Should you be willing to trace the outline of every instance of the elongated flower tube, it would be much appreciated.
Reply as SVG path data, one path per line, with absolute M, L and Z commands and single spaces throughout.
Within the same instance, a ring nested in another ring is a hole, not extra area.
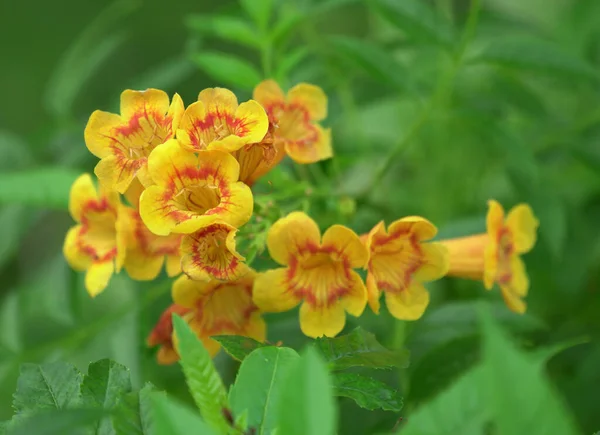
M 425 242 L 434 237 L 437 232 L 436 227 L 424 218 L 412 216 L 400 219 L 390 224 L 387 231 L 383 222 L 378 223 L 364 239 L 369 255 L 367 266 L 367 283 L 369 305 L 375 313 L 379 313 L 381 292 L 385 295 L 386 305 L 390 313 L 395 317 L 402 320 L 417 320 L 422 316 L 429 303 L 430 296 L 422 283 L 442 278 L 448 270 L 448 255 L 446 249 L 438 243 Z
M 156 355 L 157 363 L 164 365 L 173 364 L 179 360 L 179 356 L 175 349 L 173 341 L 173 332 L 172 315 L 176 314 L 184 318 L 192 309 L 176 304 L 172 304 L 163 312 L 155 326 L 147 338 L 146 342 L 148 347 L 160 346 Z
M 268 131 L 268 119 L 264 109 L 260 104 L 252 100 L 239 105 L 236 97 L 230 90 L 222 88 L 210 88 L 201 91 L 198 97 L 198 101 L 188 106 L 183 116 L 181 124 L 177 133 L 177 137 L 183 147 L 191 151 L 216 150 L 231 152 L 239 149 L 246 144 L 260 142 Z
M 149 159 L 148 168 L 155 185 L 146 188 L 140 198 L 140 214 L 148 229 L 155 234 L 166 236 L 172 232 L 177 233 L 189 234 L 218 221 L 239 228 L 251 218 L 253 207 L 253 198 L 249 187 L 238 180 L 239 174 L 239 164 L 230 154 L 220 151 L 203 151 L 196 155 L 183 149 L 176 140 L 170 140 L 155 149 Z
M 148 157 L 155 147 L 174 137 L 177 128 L 184 111 L 184 105 L 179 95 L 175 94 L 170 104 L 167 93 L 156 89 L 148 89 L 144 91 L 125 90 L 121 95 L 120 115 L 98 110 L 92 113 L 85 129 L 84 136 L 86 145 L 92 154 L 101 159 L 94 171 L 99 180 L 110 188 L 124 194 L 135 177 L 145 186 L 151 185 L 153 180 L 148 176 L 147 165 Z
M 345 324 L 346 312 L 354 316 L 360 316 L 364 310 L 367 300 L 366 288 L 361 278 L 353 269 L 365 266 L 368 255 L 358 236 L 350 229 L 340 225 L 331 226 L 322 236 L 317 225 L 310 217 L 300 212 L 294 212 L 272 224 L 267 237 L 267 246 L 273 260 L 285 267 L 267 271 L 258 275 L 254 287 L 253 299 L 261 310 L 267 312 L 280 312 L 289 310 L 301 303 L 300 312 L 300 326 L 304 334 L 310 337 L 335 336 L 342 330 Z
M 172 289 L 172 296 L 175 303 L 190 310 L 184 318 L 202 341 L 205 347 L 213 357 L 220 348 L 219 343 L 209 337 L 216 335 L 237 335 L 250 337 L 264 342 L 266 333 L 266 324 L 262 318 L 258 308 L 252 301 L 252 288 L 255 277 L 255 272 L 250 270 L 243 278 L 233 281 L 223 282 L 215 280 L 207 281 L 194 281 L 183 275 L 176 280 Z
M 450 262 L 448 276 L 482 280 L 487 290 L 493 289 L 494 284 L 498 284 L 506 304 L 513 312 L 522 313 L 526 312 L 526 305 L 523 299 L 528 293 L 529 281 L 523 262 L 519 255 L 529 252 L 535 245 L 539 223 L 530 206 L 526 204 L 520 204 L 511 209 L 505 219 L 503 207 L 495 200 L 490 200 L 488 204 L 487 229 L 486 233 L 440 241 L 448 249 Z
M 116 269 L 117 273 L 123 265 L 125 250 L 117 238 L 116 223 L 120 203 L 117 192 L 108 190 L 101 185 L 98 192 L 89 174 L 84 174 L 76 179 L 71 188 L 69 203 L 69 210 L 72 217 L 78 224 L 68 230 L 64 243 L 63 250 L 66 260 L 75 270 L 86 271 L 85 286 L 90 296 L 94 297 L 104 290 Z

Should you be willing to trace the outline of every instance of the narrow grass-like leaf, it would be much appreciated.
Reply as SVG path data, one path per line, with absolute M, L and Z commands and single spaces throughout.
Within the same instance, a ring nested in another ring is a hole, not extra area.
M 258 48 L 261 44 L 261 39 L 255 29 L 246 20 L 236 17 L 213 15 L 191 15 L 186 18 L 185 22 L 188 28 L 201 34 L 212 36 L 252 48 Z
M 273 10 L 274 0 L 239 0 L 239 2 L 243 8 L 256 24 L 259 29 L 263 30 L 263 31 L 267 29 Z
M 230 335 L 219 335 L 210 337 L 220 343 L 222 347 L 230 356 L 239 361 L 243 361 L 248 355 L 256 349 L 266 346 L 266 345 L 255 340 L 249 337 Z
M 403 403 L 396 390 L 393 389 L 384 383 L 373 378 L 355 373 L 334 373 L 332 377 L 335 396 L 347 397 L 355 401 L 360 407 L 371 410 L 380 409 L 396 412 L 401 410 Z
M 231 55 L 218 52 L 213 52 L 203 51 L 192 56 L 192 60 L 205 72 L 214 79 L 220 81 L 222 84 L 236 86 L 250 91 L 261 79 L 261 76 L 257 69 L 247 61 Z

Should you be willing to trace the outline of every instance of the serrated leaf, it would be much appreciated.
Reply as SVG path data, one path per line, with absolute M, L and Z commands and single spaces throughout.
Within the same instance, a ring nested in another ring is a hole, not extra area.
M 398 350 L 390 350 L 381 345 L 373 334 L 358 327 L 348 334 L 333 338 L 320 338 L 316 340 L 316 346 L 321 352 L 331 370 L 341 370 L 352 367 L 367 367 L 379 369 L 396 367 L 397 368 L 406 368 L 409 364 L 409 353 L 406 349 Z
M 12 172 L 5 172 L 0 175 L 0 205 L 22 205 L 67 210 L 68 206 L 69 194 L 71 185 L 80 174 L 72 170 L 61 168 L 45 168 L 24 171 Z
M 249 337 L 230 335 L 219 335 L 210 337 L 220 343 L 223 348 L 230 356 L 239 361 L 243 361 L 248 355 L 256 349 L 266 346 L 266 345 L 255 340 Z
M 333 398 L 332 382 L 325 363 L 315 349 L 308 347 L 301 358 L 296 360 L 290 368 L 287 377 L 286 386 L 281 395 L 281 403 L 285 405 L 279 407 L 277 425 L 279 434 L 294 435 L 332 435 L 336 433 L 337 414 L 336 403 Z
M 332 376 L 334 391 L 334 395 L 338 396 L 347 397 L 355 401 L 361 407 L 370 410 L 380 409 L 397 412 L 401 410 L 403 404 L 402 399 L 398 396 L 397 391 L 393 389 L 384 383 L 375 379 L 355 373 L 334 373 Z
M 282 347 L 262 347 L 255 350 L 243 360 L 235 382 L 231 389 L 229 396 L 231 407 L 235 415 L 241 415 L 244 411 L 248 411 L 247 423 L 249 427 L 260 427 L 259 434 L 270 434 L 276 427 L 278 408 L 282 405 L 281 396 L 282 392 L 286 387 L 286 380 L 290 367 L 300 357 L 293 349 Z
M 113 425 L 116 435 L 156 435 L 155 420 L 152 410 L 151 396 L 157 393 L 153 385 L 148 383 L 139 391 L 131 392 L 125 395 L 119 405 L 118 412 L 113 415 L 112 420 Z
M 192 56 L 192 60 L 205 72 L 214 79 L 226 85 L 237 86 L 246 90 L 252 90 L 261 80 L 261 76 L 257 69 L 247 61 L 231 55 L 218 52 L 211 52 L 203 51 Z
M 261 39 L 255 29 L 251 26 L 243 19 L 235 17 L 215 15 L 189 15 L 185 20 L 187 27 L 204 35 L 210 35 L 229 41 L 253 48 L 257 48 L 261 46 Z
M 210 435 L 215 433 L 210 426 L 205 423 L 197 413 L 185 406 L 176 402 L 164 395 L 153 394 L 151 397 L 152 411 L 154 415 L 156 429 L 154 433 L 157 435 L 188 435 L 191 433 L 195 434 Z
M 177 340 L 177 347 L 180 358 L 180 364 L 183 369 L 190 392 L 205 422 L 217 431 L 225 432 L 229 430 L 229 425 L 222 414 L 223 410 L 228 408 L 226 390 L 208 352 L 195 334 L 181 317 L 173 314 L 173 325 Z
M 356 66 L 366 72 L 369 76 L 378 81 L 391 84 L 398 88 L 406 88 L 406 68 L 393 59 L 388 51 L 382 49 L 379 45 L 356 38 L 337 36 L 329 38 L 338 56 L 350 61 Z
M 414 39 L 436 43 L 445 46 L 452 46 L 453 34 L 452 29 L 449 23 L 440 19 L 430 7 L 428 3 L 421 0 L 404 0 L 400 1 L 392 0 L 374 0 L 369 2 L 379 11 L 382 16 Z
M 56 435 L 60 434 L 79 435 L 87 435 L 103 433 L 106 432 L 96 432 L 93 428 L 94 424 L 99 420 L 104 417 L 106 411 L 99 409 L 63 409 L 61 410 L 51 410 L 36 412 L 23 419 L 8 426 L 7 435 Z
M 17 414 L 33 411 L 38 411 L 46 409 L 65 409 L 79 405 L 81 397 L 81 385 L 84 377 L 74 366 L 61 362 L 55 362 L 42 365 L 30 364 L 22 364 L 16 390 L 14 395 L 13 406 Z
M 266 30 L 268 26 L 271 16 L 273 8 L 274 0 L 239 0 L 242 7 L 246 12 L 252 19 L 256 24 L 259 29 Z

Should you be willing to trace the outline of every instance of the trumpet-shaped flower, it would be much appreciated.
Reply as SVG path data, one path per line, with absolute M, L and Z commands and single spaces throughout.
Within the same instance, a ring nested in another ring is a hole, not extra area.
M 449 251 L 450 265 L 448 275 L 452 276 L 472 279 L 483 280 L 486 289 L 490 290 L 496 282 L 499 286 L 503 297 L 508 307 L 515 312 L 523 314 L 526 310 L 526 304 L 522 299 L 527 295 L 529 283 L 524 264 L 519 255 L 529 252 L 536 243 L 536 234 L 539 223 L 529 205 L 521 204 L 514 207 L 505 218 L 504 211 L 501 205 L 495 200 L 490 200 L 487 218 L 487 233 L 441 241 Z
M 191 151 L 214 150 L 220 150 L 229 152 L 237 150 L 246 144 L 260 142 L 268 131 L 268 119 L 264 109 L 255 101 L 251 100 L 239 105 L 236 97 L 230 90 L 222 88 L 210 88 L 201 91 L 198 97 L 198 101 L 187 107 L 177 134 L 177 138 L 184 147 Z
M 327 117 L 327 98 L 321 88 L 303 82 L 295 86 L 285 95 L 275 81 L 267 80 L 258 84 L 254 90 L 253 96 L 265 109 L 269 117 L 270 122 L 275 126 L 274 133 L 275 144 L 278 151 L 275 159 L 266 164 L 268 168 L 261 168 L 264 172 L 276 164 L 287 154 L 297 163 L 311 163 L 332 157 L 331 136 L 330 129 L 324 129 L 317 123 Z
M 238 280 L 224 282 L 213 280 L 207 282 L 191 280 L 187 276 L 183 275 L 176 280 L 172 289 L 173 302 L 190 310 L 185 319 L 201 340 L 210 354 L 214 356 L 218 351 L 220 347 L 219 343 L 209 337 L 216 335 L 235 335 L 246 336 L 261 341 L 265 340 L 266 326 L 257 307 L 252 300 L 252 288 L 255 277 L 254 271 L 250 271 Z
M 263 175 L 273 168 L 275 162 L 279 162 L 278 154 L 285 155 L 284 150 L 278 150 L 275 144 L 274 137 L 274 124 L 270 124 L 269 130 L 261 142 L 246 145 L 234 152 L 232 154 L 240 164 L 240 180 L 250 186 Z
M 402 320 L 415 320 L 421 317 L 429 303 L 429 294 L 422 283 L 438 279 L 445 275 L 448 269 L 448 259 L 446 249 L 438 243 L 422 243 L 435 236 L 437 230 L 433 224 L 421 217 L 412 216 L 400 219 L 390 224 L 386 232 L 384 222 L 378 223 L 363 240 L 369 252 L 369 260 L 367 266 L 367 285 L 369 305 L 375 313 L 379 313 L 381 292 L 385 293 L 386 305 L 390 313 L 395 317 Z
M 191 310 L 191 309 L 176 304 L 172 304 L 162 313 L 157 323 L 147 338 L 147 347 L 160 346 L 156 356 L 159 364 L 167 365 L 172 364 L 178 361 L 179 357 L 174 347 L 173 338 L 173 333 L 172 314 L 176 314 L 185 318 Z
M 300 310 L 300 325 L 304 334 L 311 337 L 327 336 L 332 337 L 338 334 L 345 325 L 345 311 L 354 316 L 360 316 L 364 310 L 367 300 L 366 288 L 355 268 L 364 267 L 369 253 L 352 230 L 340 225 L 334 225 L 325 232 L 322 238 L 318 226 L 310 217 L 300 212 L 294 212 L 276 222 L 269 231 L 267 238 L 267 244 L 271 257 L 278 263 L 286 267 L 268 271 L 259 275 L 254 286 L 254 301 L 262 311 L 271 312 L 287 311 L 302 302 Z
M 230 155 L 221 151 L 204 151 L 196 155 L 183 149 L 176 140 L 170 140 L 155 149 L 149 158 L 148 167 L 149 173 L 156 184 L 145 189 L 140 198 L 140 214 L 148 229 L 158 235 L 167 235 L 172 232 L 189 234 L 218 221 L 237 227 L 247 222 L 252 215 L 253 205 L 253 198 L 249 187 L 238 180 L 239 174 L 239 163 Z
M 168 276 L 177 276 L 181 271 L 181 259 L 180 248 L 182 236 L 178 234 L 173 234 L 166 236 L 158 236 L 148 230 L 141 218 L 137 210 L 121 205 L 116 225 L 118 238 L 122 238 L 122 246 L 127 247 L 123 266 L 131 278 L 138 280 L 151 280 L 157 277 L 165 262 Z
M 145 187 L 153 183 L 147 172 L 147 163 L 148 157 L 155 147 L 173 137 L 184 111 L 183 101 L 176 93 L 170 105 L 168 95 L 163 91 L 155 89 L 148 89 L 144 91 L 125 90 L 121 95 L 121 106 L 119 115 L 98 110 L 92 113 L 86 126 L 84 136 L 86 144 L 91 153 L 101 159 L 94 171 L 99 180 L 110 188 L 123 194 L 136 176 Z
M 86 270 L 85 286 L 89 294 L 94 297 L 105 289 L 115 270 L 119 271 L 123 264 L 125 251 L 117 238 L 116 225 L 119 206 L 119 197 L 116 192 L 107 190 L 101 185 L 98 193 L 89 174 L 82 174 L 73 184 L 70 191 L 69 210 L 72 217 L 78 224 L 68 231 L 64 243 L 63 250 L 66 260 L 74 269 L 82 271 Z
M 181 250 L 183 255 L 181 263 L 183 272 L 192 279 L 197 280 L 208 281 L 212 279 L 224 281 L 232 281 L 240 278 L 248 272 L 249 268 L 243 263 L 244 259 L 236 250 L 235 236 L 238 229 L 224 223 L 214 223 L 191 234 L 184 236 L 181 246 Z

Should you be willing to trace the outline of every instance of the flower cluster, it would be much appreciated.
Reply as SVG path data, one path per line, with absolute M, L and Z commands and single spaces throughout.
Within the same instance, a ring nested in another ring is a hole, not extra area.
M 65 235 L 64 254 L 71 267 L 86 272 L 85 287 L 93 298 L 105 289 L 112 275 L 122 269 L 134 280 L 153 280 L 165 267 L 167 276 L 176 278 L 172 286 L 173 304 L 166 309 L 148 338 L 148 346 L 160 346 L 156 359 L 166 365 L 179 359 L 173 343 L 171 314 L 178 314 L 186 320 L 213 356 L 220 349 L 214 335 L 242 335 L 265 341 L 266 326 L 261 313 L 289 311 L 299 305 L 299 321 L 302 332 L 309 337 L 336 336 L 345 327 L 346 315 L 361 316 L 368 304 L 374 313 L 379 315 L 382 292 L 388 312 L 398 320 L 418 320 L 424 313 L 431 297 L 423 284 L 449 275 L 483 280 L 487 289 L 497 282 L 510 309 L 524 313 L 528 281 L 519 255 L 531 250 L 535 242 L 538 223 L 528 205 L 518 205 L 505 218 L 500 204 L 491 200 L 487 233 L 465 238 L 433 242 L 437 229 L 430 221 L 418 216 L 404 217 L 388 224 L 380 222 L 362 237 L 346 226 L 335 224 L 322 233 L 317 223 L 304 213 L 292 211 L 274 222 L 264 233 L 270 257 L 282 267 L 260 272 L 253 270 L 236 246 L 238 231 L 251 220 L 254 210 L 253 184 L 288 155 L 295 163 L 306 164 L 332 157 L 331 133 L 318 123 L 327 116 L 327 98 L 320 88 L 307 84 L 295 85 L 286 95 L 272 79 L 257 85 L 252 100 L 240 103 L 231 91 L 219 87 L 201 90 L 197 100 L 185 108 L 182 98 L 154 89 L 122 92 L 120 115 L 99 111 L 92 113 L 85 130 L 85 141 L 89 150 L 100 159 L 95 169 L 97 184 L 88 173 L 80 176 L 71 187 L 69 210 L 77 224 Z

